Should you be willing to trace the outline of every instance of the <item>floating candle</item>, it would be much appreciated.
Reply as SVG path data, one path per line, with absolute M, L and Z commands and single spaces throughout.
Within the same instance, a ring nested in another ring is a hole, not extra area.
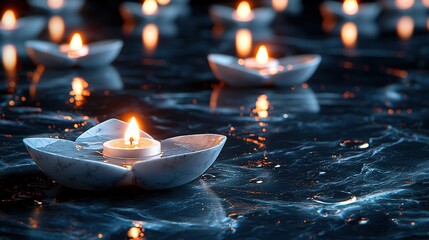
M 142 5 L 142 13 L 149 16 L 154 15 L 158 13 L 158 5 L 156 0 L 145 0 Z
M 272 0 L 272 5 L 274 10 L 278 12 L 280 12 L 285 11 L 288 6 L 289 0 Z
M 246 68 L 251 69 L 259 70 L 270 69 L 277 69 L 279 66 L 279 62 L 277 59 L 269 58 L 268 52 L 266 47 L 264 45 L 260 46 L 258 50 L 255 58 L 247 58 L 245 59 L 243 64 Z
M 343 3 L 342 7 L 345 14 L 346 13 L 348 15 L 355 15 L 359 10 L 359 6 L 356 0 L 345 0 Z
M 124 135 L 124 138 L 116 139 L 108 141 L 103 144 L 103 155 L 108 157 L 119 158 L 132 158 L 139 159 L 159 155 L 161 152 L 161 146 L 160 142 L 153 139 L 147 138 L 140 138 L 140 131 L 136 119 L 133 117 L 130 122 L 128 127 Z
M 395 3 L 396 7 L 401 10 L 405 10 L 409 9 L 413 7 L 415 3 L 415 0 L 396 0 Z
M 2 28 L 7 30 L 11 30 L 16 28 L 16 17 L 13 11 L 11 10 L 7 10 L 3 15 L 1 22 L 1 26 Z
M 237 8 L 233 13 L 232 17 L 237 21 L 244 22 L 248 22 L 253 20 L 254 18 L 254 14 L 248 2 L 244 1 L 241 1 Z
M 69 58 L 77 58 L 82 57 L 88 55 L 89 51 L 89 50 L 88 46 L 84 45 L 83 42 L 81 35 L 79 33 L 75 33 L 72 38 L 70 42 L 70 44 L 66 44 L 60 45 L 59 49 L 61 53 L 66 53 Z
M 64 0 L 48 0 L 47 5 L 48 3 L 49 8 L 54 9 L 59 9 L 63 7 L 64 5 Z

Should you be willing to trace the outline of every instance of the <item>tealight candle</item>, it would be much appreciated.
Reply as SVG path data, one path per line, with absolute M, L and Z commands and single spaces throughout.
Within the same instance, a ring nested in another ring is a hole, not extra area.
M 248 22 L 253 20 L 254 18 L 254 14 L 248 2 L 244 1 L 241 1 L 236 10 L 233 12 L 232 17 L 234 20 L 242 22 Z
M 355 15 L 359 10 L 359 6 L 356 0 L 345 0 L 343 3 L 342 7 L 345 14 L 350 15 Z
M 67 54 L 69 58 L 77 58 L 82 57 L 88 55 L 89 51 L 89 50 L 88 46 L 84 45 L 83 42 L 81 35 L 79 33 L 75 33 L 72 38 L 70 42 L 70 44 L 66 44 L 60 45 L 59 50 L 60 52 L 65 53 Z
M 16 17 L 13 11 L 11 10 L 7 10 L 3 15 L 1 21 L 1 28 L 8 30 L 11 30 L 16 28 Z
M 258 50 L 255 58 L 248 58 L 244 59 L 243 66 L 249 69 L 261 70 L 270 69 L 277 69 L 279 66 L 279 62 L 277 59 L 269 58 L 268 52 L 266 47 L 264 45 L 260 46 Z
M 48 0 L 47 3 L 49 8 L 57 10 L 58 9 L 62 8 L 64 5 L 64 0 Z
M 147 138 L 140 138 L 140 130 L 137 123 L 136 119 L 133 117 L 131 120 L 123 138 L 111 140 L 103 143 L 103 155 L 108 157 L 119 158 L 131 158 L 138 159 L 155 156 L 161 154 L 161 146 L 160 142 L 153 139 Z
M 148 16 L 155 15 L 158 13 L 158 5 L 156 0 L 145 0 L 142 5 L 142 12 L 143 14 Z

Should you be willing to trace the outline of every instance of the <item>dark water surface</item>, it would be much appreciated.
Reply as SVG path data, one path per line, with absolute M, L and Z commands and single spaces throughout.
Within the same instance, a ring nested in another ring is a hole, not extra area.
M 72 31 L 81 30 L 88 41 L 110 38 L 123 38 L 126 46 L 113 66 L 100 69 L 52 70 L 34 66 L 25 54 L 22 43 L 13 42 L 19 56 L 16 71 L 1 71 L 2 84 L 0 90 L 0 239 L 128 239 L 139 234 L 145 239 L 368 239 L 429 238 L 429 110 L 428 36 L 426 26 L 415 24 L 413 37 L 402 41 L 397 35 L 396 28 L 384 23 L 396 19 L 385 13 L 375 24 L 379 31 L 375 36 L 362 31 L 355 48 L 346 49 L 337 30 L 327 34 L 323 31 L 317 8 L 306 8 L 304 13 L 294 17 L 281 15 L 271 27 L 254 29 L 254 43 L 267 43 L 275 57 L 301 53 L 320 53 L 324 59 L 315 76 L 304 85 L 285 89 L 234 89 L 220 85 L 209 70 L 206 57 L 210 53 L 235 54 L 235 29 L 213 26 L 205 7 L 192 6 L 189 14 L 170 24 L 155 23 L 159 36 L 156 47 L 144 47 L 142 32 L 147 25 L 135 26 L 122 24 L 118 15 L 94 14 L 94 6 L 84 9 L 82 18 L 70 16 L 63 43 Z M 145 130 L 159 140 L 178 135 L 210 132 L 229 136 L 228 140 L 217 161 L 200 179 L 178 188 L 163 191 L 147 192 L 137 189 L 124 189 L 107 192 L 87 192 L 68 189 L 55 183 L 38 170 L 23 146 L 22 139 L 31 136 L 46 136 L 73 139 L 97 123 L 113 117 L 127 120 L 133 113 L 140 119 Z M 72 96 L 72 79 L 79 75 L 88 85 L 82 97 Z M 268 107 L 260 109 L 256 107 L 258 99 Z M 40 39 L 51 39 L 46 30 Z M 2 56 L 7 51 L 3 41 Z M 422 12 L 420 18 L 426 19 L 426 12 Z

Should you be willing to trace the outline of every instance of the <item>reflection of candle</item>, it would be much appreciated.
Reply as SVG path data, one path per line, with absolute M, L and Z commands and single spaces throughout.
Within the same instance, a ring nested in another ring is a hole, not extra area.
M 63 19 L 59 16 L 55 16 L 51 17 L 48 23 L 48 30 L 50 37 L 53 42 L 59 42 L 62 40 L 65 30 L 65 24 Z
M 405 10 L 411 8 L 415 4 L 415 0 L 396 0 L 395 3 L 397 7 L 398 8 L 402 10 Z
M 282 12 L 282 11 L 286 10 L 286 9 L 288 5 L 289 0 L 272 0 L 272 5 L 274 10 L 278 12 Z
M 236 38 L 235 40 L 237 52 L 238 56 L 242 58 L 246 57 L 250 54 L 252 47 L 252 34 L 250 30 L 246 29 L 239 29 L 236 34 Z
M 248 22 L 254 19 L 254 14 L 248 2 L 244 1 L 241 1 L 236 10 L 234 11 L 232 16 L 235 20 L 243 22 Z
M 9 44 L 2 47 L 2 60 L 5 72 L 7 77 L 8 83 L 8 91 L 11 92 L 15 92 L 16 86 L 16 75 L 17 59 L 18 59 L 17 55 L 17 51 L 15 47 L 15 46 Z
M 49 8 L 54 9 L 59 9 L 63 7 L 64 5 L 64 0 L 48 0 L 48 3 L 47 1 Z
M 16 27 L 16 17 L 13 11 L 11 10 L 7 10 L 4 14 L 1 20 L 1 27 L 4 29 L 12 30 L 13 29 Z
M 358 4 L 356 0 L 345 0 L 343 3 L 342 7 L 345 14 L 346 13 L 348 15 L 354 15 L 358 12 L 359 8 Z
M 140 130 L 137 123 L 136 119 L 133 117 L 130 122 L 128 127 L 124 135 L 124 138 L 111 140 L 103 144 L 103 154 L 108 157 L 123 158 L 141 158 L 153 156 L 161 154 L 161 146 L 160 142 L 149 138 L 140 138 Z
M 157 46 L 159 37 L 159 32 L 158 28 L 156 24 L 150 23 L 145 26 L 142 31 L 142 38 L 143 44 L 145 48 L 146 52 L 147 52 L 150 54 L 154 52 Z
M 408 16 L 402 16 L 397 23 L 397 33 L 400 38 L 400 39 L 405 41 L 410 39 L 412 37 L 414 30 L 414 21 L 412 17 Z
M 77 77 L 73 79 L 72 84 L 72 90 L 69 95 L 73 97 L 69 99 L 70 104 L 71 103 L 75 103 L 76 107 L 79 107 L 83 105 L 85 101 L 85 97 L 90 96 L 90 92 L 88 89 L 89 85 L 84 79 Z
M 170 0 L 157 0 L 158 4 L 163 5 L 167 5 L 172 1 Z
M 354 48 L 356 44 L 358 36 L 358 29 L 356 25 L 352 22 L 348 22 L 344 24 L 341 29 L 341 38 L 343 43 L 346 48 Z
M 267 118 L 269 114 L 268 115 L 268 111 L 270 104 L 269 100 L 268 102 L 268 97 L 265 95 L 260 95 L 257 100 L 255 106 L 254 112 L 257 113 L 259 118 Z
M 256 58 L 246 58 L 244 61 L 244 65 L 246 68 L 259 70 L 268 69 L 275 69 L 277 68 L 279 63 L 277 59 L 269 58 L 268 52 L 266 47 L 263 44 L 258 50 L 256 56 Z
M 158 5 L 156 1 L 157 0 L 145 0 L 143 4 L 142 5 L 142 10 L 143 14 L 148 15 L 155 15 L 158 11 Z
M 89 53 L 89 49 L 87 45 L 83 45 L 83 41 L 81 36 L 79 33 L 75 33 L 72 38 L 70 42 L 70 44 L 64 44 L 60 46 L 60 52 L 66 53 L 67 54 L 69 58 L 77 58 L 85 56 Z

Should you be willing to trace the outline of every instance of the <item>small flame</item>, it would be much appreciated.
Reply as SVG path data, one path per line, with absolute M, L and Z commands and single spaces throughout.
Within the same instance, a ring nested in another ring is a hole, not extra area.
M 48 25 L 48 30 L 51 40 L 55 42 L 60 42 L 62 39 L 64 35 L 65 29 L 65 24 L 63 19 L 59 16 L 54 16 L 50 18 Z
M 252 11 L 250 6 L 248 2 L 244 1 L 242 1 L 238 6 L 235 12 L 238 19 L 242 20 L 246 20 L 252 17 Z
M 343 11 L 348 15 L 354 15 L 358 12 L 359 8 L 357 1 L 358 0 L 345 0 L 343 3 Z
M 161 5 L 167 5 L 172 1 L 170 0 L 157 0 L 158 4 Z
M 250 54 L 252 47 L 252 34 L 250 30 L 246 29 L 239 29 L 236 34 L 236 38 L 235 40 L 238 56 L 243 58 L 248 56 Z
M 11 10 L 7 10 L 4 14 L 1 21 L 2 22 L 3 28 L 7 29 L 11 29 L 15 28 L 16 22 L 16 17 L 13 11 Z
M 79 77 L 75 77 L 77 78 L 73 78 L 72 83 L 72 91 L 70 92 L 70 96 L 74 97 L 69 99 L 70 103 L 75 103 L 76 107 L 79 107 L 83 105 L 85 101 L 85 97 L 89 96 L 90 95 L 90 91 L 87 89 L 89 86 L 89 84 L 83 79 Z
M 48 0 L 48 3 L 47 3 L 49 7 L 49 8 L 54 9 L 59 9 L 63 7 L 64 5 L 64 0 Z
M 396 0 L 395 3 L 397 7 L 398 8 L 402 10 L 405 10 L 411 8 L 415 4 L 415 0 Z
M 18 57 L 16 47 L 10 44 L 8 44 L 2 47 L 2 60 L 4 68 L 8 82 L 8 92 L 12 93 L 15 92 L 16 88 L 17 77 L 16 72 Z
M 272 0 L 272 5 L 275 11 L 280 12 L 281 12 L 287 9 L 289 1 L 290 0 Z
M 256 57 L 256 62 L 259 64 L 264 65 L 262 64 L 267 64 L 269 60 L 269 57 L 267 49 L 263 44 L 262 46 L 260 46 L 257 52 Z
M 81 35 L 78 33 L 77 33 L 73 34 L 73 35 L 69 45 L 71 51 L 79 51 L 83 46 L 83 41 Z
M 351 22 L 348 22 L 344 24 L 341 29 L 341 39 L 345 47 L 350 48 L 354 48 L 356 45 L 358 37 L 358 29 L 355 23 Z
M 134 145 L 138 144 L 140 137 L 140 130 L 136 120 L 133 116 L 126 131 L 124 137 L 125 144 Z
M 146 51 L 150 54 L 154 52 L 158 44 L 159 34 L 159 30 L 156 24 L 151 23 L 149 24 L 148 24 L 143 28 L 142 35 L 143 44 L 145 48 Z
M 156 0 L 145 0 L 143 4 L 142 5 L 142 12 L 146 15 L 153 15 L 157 13 L 158 9 L 158 5 Z
M 269 108 L 270 106 L 270 102 L 268 101 L 268 97 L 265 95 L 260 95 L 257 100 L 255 105 L 255 109 L 254 112 L 257 113 L 259 118 L 267 118 L 269 114 L 268 113 Z
M 397 24 L 397 33 L 400 38 L 400 39 L 405 41 L 410 39 L 412 37 L 414 30 L 414 21 L 412 17 L 408 16 L 404 16 L 400 18 Z

